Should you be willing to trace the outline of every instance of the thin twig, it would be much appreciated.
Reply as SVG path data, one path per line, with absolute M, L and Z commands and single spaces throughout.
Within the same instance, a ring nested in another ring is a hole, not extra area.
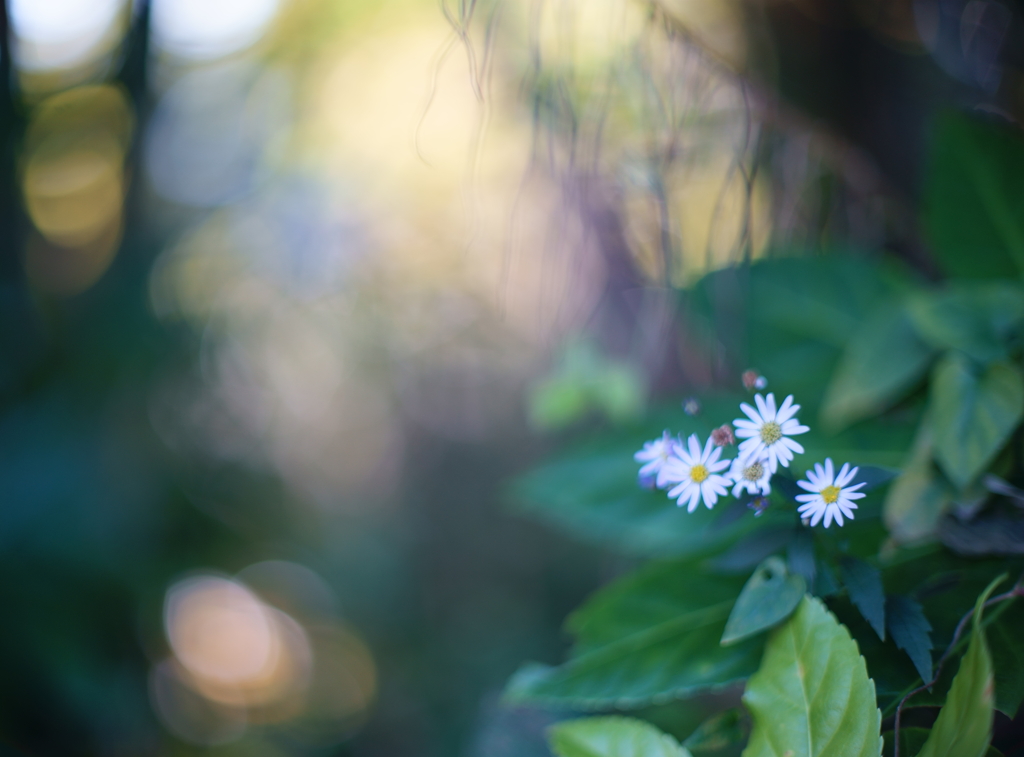
M 967 623 L 972 617 L 975 611 L 973 608 L 962 617 L 957 626 L 951 642 L 937 663 L 932 680 L 907 693 L 900 701 L 896 710 L 894 726 L 894 757 L 900 757 L 900 744 L 899 737 L 902 711 L 907 701 L 917 694 L 935 685 L 941 675 L 943 667 L 955 650 L 966 627 Z M 988 599 L 981 608 L 984 609 L 1007 600 L 1024 596 L 1024 583 L 1019 581 L 1009 592 Z

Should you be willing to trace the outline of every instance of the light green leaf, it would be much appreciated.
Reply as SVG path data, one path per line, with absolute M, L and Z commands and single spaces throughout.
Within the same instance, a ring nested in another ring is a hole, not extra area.
M 909 757 L 918 753 L 926 742 L 931 729 L 919 728 L 909 728 L 903 727 L 900 732 L 900 754 Z M 886 731 L 883 735 L 885 740 L 884 757 L 891 757 L 894 753 L 893 747 L 894 735 L 893 731 Z M 985 757 L 1003 757 L 1002 753 L 990 746 L 985 753 Z
M 783 560 L 773 555 L 761 563 L 747 582 L 736 601 L 725 627 L 721 641 L 723 645 L 731 644 L 773 627 L 787 618 L 797 606 L 806 591 L 806 581 L 802 576 L 789 574 Z
M 747 735 L 744 731 L 744 725 L 745 719 L 741 709 L 737 707 L 718 713 L 705 721 L 683 742 L 683 746 L 698 754 L 705 752 L 719 752 L 732 746 L 737 745 L 746 740 Z
M 827 391 L 821 412 L 821 421 L 831 428 L 840 428 L 852 422 L 881 412 L 897 400 L 924 375 L 935 354 L 934 349 L 919 338 L 905 309 L 901 306 L 890 305 L 877 312 L 860 327 L 848 343 Z
M 934 372 L 930 403 L 930 412 L 937 460 L 951 480 L 961 488 L 966 487 L 988 464 L 1005 443 L 1024 413 L 1024 378 L 1016 367 L 1008 363 L 993 363 L 981 372 L 962 355 L 950 353 L 940 361 Z
M 950 689 L 946 703 L 941 710 L 928 739 L 918 757 L 984 757 L 991 739 L 994 710 L 994 683 L 992 661 L 981 623 L 984 603 L 999 582 L 1005 579 L 1005 574 L 991 583 L 978 599 L 974 610 L 972 636 L 967 652 L 961 660 L 959 669 Z
M 766 646 L 763 661 L 757 673 L 749 680 L 743 699 L 754 720 L 754 727 L 743 757 L 877 757 L 881 754 L 880 713 L 876 704 L 874 684 L 867 674 L 866 665 L 847 629 L 839 623 L 818 598 L 805 597 L 790 620 L 773 632 Z
M 939 119 L 925 194 L 925 216 L 933 247 L 945 272 L 956 278 L 995 278 L 1021 276 L 1024 272 L 1024 187 L 1019 178 L 1024 174 L 1024 143 L 1017 129 L 986 122 L 959 114 L 948 114 Z
M 669 735 L 662 732 L 647 722 L 627 717 L 610 716 L 579 719 L 561 722 L 551 727 L 548 732 L 548 738 L 552 749 L 558 757 L 690 757 L 690 753 Z
M 582 709 L 633 708 L 723 687 L 744 679 L 756 671 L 764 641 L 757 637 L 722 648 L 719 644 L 729 612 L 743 584 L 742 578 L 701 573 L 691 561 L 655 562 L 603 589 L 568 619 L 567 628 L 577 639 L 570 661 L 556 667 L 529 665 L 520 670 L 509 683 L 505 696 L 512 701 L 530 701 Z
M 941 518 L 953 501 L 953 492 L 942 476 L 936 469 L 932 459 L 932 436 L 930 420 L 926 419 L 921 424 L 909 461 L 904 465 L 902 474 L 891 485 L 887 494 L 883 509 L 884 520 L 893 537 L 899 542 L 908 543 L 917 542 L 934 534 Z

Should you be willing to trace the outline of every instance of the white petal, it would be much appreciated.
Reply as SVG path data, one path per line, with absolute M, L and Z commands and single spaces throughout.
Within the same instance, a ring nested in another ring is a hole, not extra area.
M 846 487 L 845 486 L 844 491 L 849 492 L 855 492 L 867 485 L 867 482 L 862 482 L 852 486 Z
M 695 486 L 692 494 L 691 494 L 687 508 L 688 513 L 693 513 L 700 501 L 701 493 L 699 487 Z
M 825 470 L 826 476 L 828 480 L 828 484 L 831 485 L 834 483 L 835 475 L 833 464 L 831 458 L 826 458 L 825 465 Z
M 825 482 L 826 477 L 825 474 L 825 470 L 820 463 L 815 463 L 814 466 L 815 472 L 817 475 L 818 482 L 823 488 L 829 484 Z
M 837 506 L 833 505 L 831 511 L 837 525 L 841 527 L 844 524 L 841 509 Z
M 819 495 L 816 493 L 809 493 L 807 494 L 799 494 L 794 497 L 795 500 L 801 502 L 812 502 L 817 499 Z
M 775 419 L 777 423 L 782 424 L 791 418 L 799 409 L 799 405 L 793 407 L 793 395 L 789 395 L 783 402 L 776 413 Z
M 799 443 L 785 436 L 780 440 L 780 444 L 789 450 L 798 454 L 803 454 L 805 450 Z
M 810 482 L 802 480 L 797 480 L 796 485 L 808 492 L 817 492 L 824 487 L 817 486 Z M 808 472 L 808 479 L 812 475 L 811 472 Z
M 740 408 L 749 419 L 759 427 L 765 422 L 760 413 L 747 403 L 741 403 Z
M 851 472 L 849 463 L 844 463 L 836 477 L 835 484 L 838 487 L 842 488 L 852 479 L 853 475 L 857 472 L 858 468 L 854 468 Z
M 848 500 L 855 500 L 863 498 L 867 496 L 866 493 L 860 492 L 851 493 L 847 492 L 843 492 L 841 496 Z
M 754 399 L 760 415 L 766 423 L 774 419 L 774 412 L 769 412 L 769 407 L 762 396 L 760 394 L 756 394 Z
M 824 514 L 824 510 L 820 509 L 814 513 L 810 523 L 811 527 L 816 527 L 821 520 Z
M 757 432 L 761 424 L 752 422 L 752 421 L 744 419 L 735 419 L 733 422 L 733 426 L 737 429 L 748 429 Z

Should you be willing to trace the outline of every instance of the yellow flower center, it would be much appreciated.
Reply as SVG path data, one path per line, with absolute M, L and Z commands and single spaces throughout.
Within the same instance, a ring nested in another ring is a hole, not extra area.
M 754 464 L 744 469 L 743 474 L 743 478 L 749 481 L 757 481 L 764 475 L 764 466 L 760 463 L 754 463 Z
M 834 503 L 838 500 L 840 489 L 835 486 L 829 486 L 820 491 L 820 493 L 825 503 L 830 504 Z
M 773 444 L 781 439 L 782 435 L 781 425 L 773 421 L 770 421 L 763 424 L 760 430 L 760 436 L 762 441 L 767 445 Z
M 710 473 L 704 465 L 699 464 L 693 466 L 690 471 L 690 478 L 695 483 L 701 483 L 707 479 Z

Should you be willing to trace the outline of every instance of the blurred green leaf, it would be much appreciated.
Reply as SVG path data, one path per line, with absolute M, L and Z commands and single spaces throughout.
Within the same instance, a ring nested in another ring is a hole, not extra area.
M 851 601 L 857 608 L 883 641 L 885 638 L 885 597 L 880 572 L 875 568 L 862 560 L 852 557 L 844 557 L 840 562 L 840 568 L 843 584 L 846 588 Z
M 936 458 L 950 479 L 961 488 L 967 486 L 990 462 L 1019 423 L 1024 409 L 1024 380 L 1018 368 L 1008 363 L 994 363 L 980 371 L 962 355 L 950 352 L 935 368 L 932 385 L 930 407 Z
M 1004 610 L 995 622 L 986 625 L 986 634 L 994 666 L 995 688 L 995 708 L 1010 718 L 1014 718 L 1019 710 L 1024 697 L 1024 647 L 1021 643 L 1021 629 L 1024 629 L 1024 603 L 1014 600 L 1005 604 Z
M 561 722 L 551 727 L 548 732 L 549 742 L 554 753 L 559 757 L 690 757 L 690 753 L 673 738 L 646 722 L 632 718 L 616 716 L 585 718 Z
M 948 516 L 941 521 L 938 533 L 941 542 L 950 549 L 959 554 L 967 556 L 998 555 L 1007 556 L 1024 555 L 1024 518 L 997 513 L 985 513 L 964 522 L 953 516 Z
M 935 354 L 935 350 L 919 338 L 904 307 L 889 305 L 876 312 L 861 325 L 847 344 L 837 369 L 828 387 L 821 412 L 822 422 L 833 428 L 840 428 L 854 421 L 880 413 L 897 400 L 924 375 Z
M 942 267 L 949 276 L 968 278 L 1020 277 L 1024 273 L 1024 184 L 1019 180 L 1024 173 L 1024 141 L 1017 130 L 1010 127 L 986 122 L 959 114 L 946 114 L 938 120 L 925 191 L 925 217 L 933 248 Z
M 710 718 L 704 722 L 683 742 L 683 746 L 687 748 L 698 755 L 705 752 L 718 752 L 743 741 L 746 737 L 743 725 L 743 714 L 739 708 L 732 708 Z
M 539 429 L 550 430 L 564 428 L 596 411 L 615 422 L 622 422 L 639 416 L 645 404 L 644 379 L 634 367 L 624 362 L 613 360 L 602 354 L 589 342 L 575 342 L 567 347 L 559 365 L 551 375 L 534 387 L 529 396 L 529 415 L 532 424 Z
M 934 533 L 941 518 L 952 502 L 953 492 L 935 467 L 932 458 L 932 434 L 930 421 L 924 420 L 919 429 L 910 458 L 900 474 L 889 488 L 883 508 L 884 521 L 894 538 L 900 542 L 912 543 L 930 536 Z
M 727 645 L 759 633 L 773 627 L 787 618 L 797 606 L 806 591 L 806 583 L 802 575 L 790 575 L 783 560 L 774 556 L 766 559 L 754 572 L 743 588 L 729 616 L 721 640 L 721 645 Z
M 1006 359 L 1013 348 L 1019 344 L 1024 317 L 1024 292 L 1019 286 L 1002 282 L 986 282 L 973 284 L 958 284 L 944 291 L 914 294 L 909 300 L 908 309 L 915 329 L 933 349 L 957 350 L 982 363 Z
M 984 603 L 1002 577 L 990 584 L 978 599 L 974 611 L 971 642 L 954 679 L 945 705 L 943 706 L 919 757 L 983 757 L 991 740 L 994 709 L 994 685 L 992 661 L 981 623 Z
M 911 757 L 919 753 L 930 735 L 930 729 L 922 728 L 904 728 L 900 732 L 900 754 L 906 757 Z M 883 750 L 883 757 L 891 757 L 894 753 L 893 745 L 894 731 L 884 731 L 883 736 L 885 743 Z M 990 746 L 985 753 L 985 757 L 1003 757 L 1002 752 Z
M 784 395 L 793 392 L 806 413 L 813 413 L 841 355 L 853 334 L 878 306 L 909 287 L 908 276 L 865 255 L 834 255 L 774 257 L 750 265 L 713 272 L 695 285 L 689 298 L 694 317 L 703 317 L 715 335 L 716 345 L 724 345 L 733 365 L 756 367 L 769 380 L 769 389 Z
M 876 704 L 874 684 L 868 676 L 865 662 L 849 633 L 817 598 L 805 597 L 793 617 L 773 633 L 767 645 L 761 667 L 748 683 L 743 699 L 754 720 L 754 727 L 743 757 L 817 757 L 876 757 L 881 751 L 880 727 L 881 717 Z
M 601 590 L 567 620 L 567 628 L 577 639 L 570 660 L 559 667 L 529 666 L 518 671 L 505 692 L 510 701 L 532 701 L 581 709 L 614 707 L 633 708 L 722 687 L 748 677 L 757 667 L 764 641 L 756 638 L 725 647 L 719 645 L 728 615 L 742 586 L 742 578 L 701 573 L 690 561 L 655 562 Z
M 885 604 L 885 614 L 888 630 L 896 646 L 905 651 L 913 663 L 922 681 L 926 682 L 931 680 L 933 669 L 931 653 L 932 645 L 930 633 L 932 629 L 919 603 L 909 597 L 897 595 L 887 597 Z

